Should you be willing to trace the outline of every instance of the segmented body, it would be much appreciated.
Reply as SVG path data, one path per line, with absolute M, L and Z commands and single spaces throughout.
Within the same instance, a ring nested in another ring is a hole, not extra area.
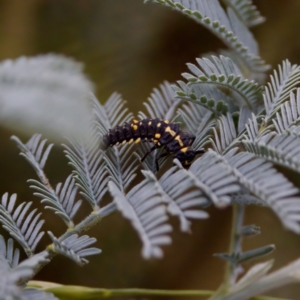
M 171 154 L 176 158 L 185 166 L 189 165 L 196 155 L 205 151 L 194 151 L 191 147 L 195 139 L 195 137 L 186 132 L 182 132 L 178 123 L 171 123 L 167 120 L 158 119 L 147 119 L 149 118 L 141 120 L 134 120 L 130 123 L 126 123 L 113 129 L 109 129 L 109 131 L 103 138 L 104 143 L 107 147 L 120 144 L 145 142 L 146 141 L 155 143 L 153 148 L 142 158 L 142 162 L 149 153 L 158 148 L 164 147 L 165 153 L 157 157 L 157 161 L 162 157 Z M 157 167 L 158 169 L 158 162 Z

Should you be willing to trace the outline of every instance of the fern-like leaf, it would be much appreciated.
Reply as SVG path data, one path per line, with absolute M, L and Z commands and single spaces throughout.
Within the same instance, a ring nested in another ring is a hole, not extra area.
M 83 257 L 94 255 L 101 253 L 100 249 L 92 247 L 93 248 L 86 248 L 97 241 L 96 238 L 91 238 L 86 235 L 79 237 L 76 233 L 63 240 L 62 241 L 56 238 L 52 233 L 53 232 L 48 231 L 48 235 L 49 235 L 53 243 L 51 246 L 51 250 L 67 257 L 75 262 L 80 265 L 88 264 L 88 260 Z
M 74 227 L 73 219 L 81 204 L 82 200 L 75 201 L 76 196 L 78 188 L 75 184 L 75 181 L 70 174 L 64 183 L 58 183 L 55 190 L 54 190 L 48 186 L 41 183 L 35 180 L 28 180 L 29 183 L 33 185 L 29 186 L 38 192 L 33 193 L 36 196 L 42 198 L 41 202 L 47 204 L 46 209 L 50 209 L 54 211 L 56 215 L 58 215 L 64 221 L 66 225 L 70 228 Z
M 259 103 L 261 94 L 261 87 L 256 83 L 247 79 L 244 79 L 242 73 L 230 58 L 222 56 L 218 57 L 212 55 L 211 59 L 205 58 L 197 59 L 198 66 L 191 64 L 187 64 L 192 74 L 188 73 L 182 73 L 183 77 L 187 79 L 191 88 L 203 84 L 212 84 L 224 89 L 225 88 L 233 91 L 232 98 L 235 104 L 240 107 L 246 105 L 254 111 L 257 107 L 257 103 Z M 183 99 L 189 100 L 188 97 L 193 97 L 197 100 L 193 95 L 196 92 L 192 90 L 190 95 L 186 95 L 186 91 L 177 91 L 177 95 Z M 208 101 L 208 106 L 213 106 Z
M 122 100 L 121 96 L 117 93 L 113 93 L 105 103 L 105 105 L 101 105 L 98 100 L 94 97 L 92 98 L 93 104 L 93 111 L 95 118 L 95 126 L 99 133 L 100 137 L 106 134 L 110 128 L 113 128 L 122 123 L 130 121 L 133 117 L 132 113 L 128 113 L 128 108 L 125 108 L 126 101 Z
M 149 117 L 153 119 L 158 118 L 164 119 L 171 120 L 175 117 L 176 108 L 179 106 L 180 100 L 175 98 L 175 94 L 169 82 L 165 82 L 159 86 L 159 89 L 155 88 L 148 99 L 148 101 L 143 103 L 147 110 Z M 145 119 L 145 114 L 140 115 L 139 113 L 139 119 Z
M 39 232 L 45 220 L 39 220 L 41 213 L 35 215 L 36 209 L 32 210 L 26 217 L 24 216 L 28 213 L 31 206 L 33 202 L 23 202 L 15 209 L 16 198 L 17 198 L 16 194 L 12 194 L 9 198 L 8 193 L 5 193 L 2 197 L 0 208 L 0 221 L 4 229 L 8 231 L 11 236 L 21 245 L 28 256 L 32 255 L 38 243 L 44 234 L 44 232 Z
M 109 179 L 107 170 L 106 170 L 103 159 L 103 152 L 99 148 L 100 142 L 95 136 L 94 139 L 89 139 L 94 142 L 92 142 L 88 145 L 84 145 L 75 141 L 70 141 L 71 146 L 63 145 L 65 148 L 66 157 L 69 159 L 70 163 L 74 169 L 73 174 L 81 191 L 80 192 L 92 207 L 95 211 L 99 208 L 98 206 L 107 190 L 107 183 Z
M 10 127 L 15 131 L 31 134 L 37 130 L 41 133 L 53 139 L 61 141 L 64 136 L 68 136 L 85 137 L 88 131 L 88 124 L 91 114 L 90 102 L 87 96 L 93 89 L 92 84 L 83 73 L 83 65 L 69 58 L 55 54 L 48 54 L 31 57 L 20 57 L 14 60 L 5 60 L 0 63 L 0 80 L 1 100 L 0 123 Z
M 253 141 L 247 140 L 243 141 L 243 145 L 247 151 L 253 153 L 257 156 L 265 158 L 267 160 L 277 164 L 291 169 L 297 172 L 300 172 L 300 139 L 297 137 L 292 135 L 284 134 L 274 136 L 274 134 L 269 134 L 263 138 L 258 141 Z
M 156 179 L 152 178 L 155 176 L 149 171 L 142 171 L 146 178 L 140 183 L 133 188 L 125 195 L 122 192 L 114 182 L 109 182 L 109 190 L 118 208 L 126 218 L 130 220 L 133 226 L 138 233 L 143 245 L 142 254 L 144 258 L 149 258 L 153 257 L 160 258 L 163 254 L 161 247 L 162 245 L 169 244 L 171 240 L 168 234 L 172 229 L 170 225 L 166 223 L 167 219 L 165 202 L 156 186 Z
M 129 185 L 135 177 L 135 171 L 138 169 L 139 165 L 138 159 L 132 152 L 134 145 L 132 144 L 127 147 L 120 147 L 118 146 L 110 147 L 105 151 L 104 160 L 106 163 L 106 167 L 111 179 L 118 185 L 120 189 L 124 191 Z M 95 98 L 94 101 L 94 114 L 96 119 L 95 124 L 96 129 L 101 139 L 102 139 L 103 135 L 107 133 L 110 128 L 113 128 L 122 123 L 130 121 L 133 118 L 131 113 L 127 113 L 128 109 L 124 107 L 125 103 L 118 94 L 113 94 L 107 101 L 103 107 Z
M 26 144 L 23 144 L 19 138 L 15 136 L 12 136 L 11 139 L 16 142 L 18 146 L 21 151 L 20 155 L 24 157 L 32 166 L 36 172 L 41 181 L 45 185 L 49 184 L 47 177 L 45 175 L 43 170 L 53 144 L 48 145 L 46 149 L 44 149 L 47 140 L 45 139 L 41 141 L 41 134 L 34 134 Z
M 149 117 L 154 119 L 159 118 L 169 120 L 175 122 L 177 116 L 175 116 L 176 110 L 181 101 L 180 99 L 176 99 L 175 96 L 176 96 L 171 85 L 167 82 L 165 82 L 159 86 L 159 89 L 155 88 L 148 99 L 148 101 L 143 103 L 146 108 L 147 113 L 141 112 L 138 113 L 138 118 L 141 120 Z M 156 149 L 149 154 L 143 162 L 144 168 L 154 173 L 157 172 L 156 167 L 156 158 L 162 153 L 163 149 Z M 137 151 L 136 156 L 139 160 L 148 152 L 149 152 L 152 146 L 154 146 L 146 142 L 139 145 Z M 162 158 L 160 161 L 160 166 L 164 165 L 167 159 L 168 158 Z
M 255 154 L 243 152 L 235 154 L 238 150 L 237 148 L 233 148 L 222 158 L 231 168 L 233 173 L 237 179 L 247 190 L 260 199 L 276 213 L 285 227 L 297 233 L 300 233 L 300 224 L 298 223 L 300 219 L 299 209 L 300 205 L 300 198 L 296 196 L 299 192 L 298 189 L 273 167 L 271 163 L 265 161 L 264 159 L 255 157 Z
M 23 291 L 21 288 L 20 283 L 24 283 L 28 281 L 35 273 L 35 269 L 42 263 L 47 261 L 48 253 L 44 251 L 25 260 L 21 263 L 13 268 L 10 267 L 5 260 L 5 258 L 0 252 L 0 270 L 1 274 L 0 279 L 0 299 L 23 299 Z
M 247 27 L 251 27 L 260 24 L 265 21 L 265 18 L 261 16 L 260 12 L 258 11 L 256 6 L 254 5 L 252 0 L 222 0 L 225 4 L 231 7 Z
M 228 147 L 233 147 L 236 142 L 237 136 L 237 131 L 234 124 L 231 114 L 228 113 L 226 117 L 225 116 L 221 116 L 221 117 L 217 122 L 218 125 L 217 128 L 213 128 L 214 134 L 214 139 L 210 139 L 213 147 L 216 152 L 221 153 L 226 152 Z
M 181 177 L 174 171 L 178 171 L 178 166 L 175 166 L 167 171 L 159 180 L 159 189 L 161 193 L 162 197 L 166 199 L 168 203 L 167 209 L 170 214 L 179 218 L 181 231 L 186 232 L 190 232 L 190 228 L 191 224 L 190 219 L 204 219 L 208 217 L 208 213 L 204 212 L 205 211 L 198 209 L 210 204 L 207 199 L 203 196 L 201 191 L 195 187 L 193 181 L 189 180 L 187 176 L 184 180 L 178 181 L 178 176 Z M 178 184 L 174 184 L 175 181 Z
M 11 238 L 8 239 L 7 244 L 6 243 L 2 235 L 0 235 L 0 255 L 2 255 L 11 268 L 13 268 L 17 266 L 19 262 L 20 252 L 18 248 L 15 248 L 14 250 L 14 240 Z
M 184 123 L 187 127 L 189 131 L 196 136 L 196 138 L 193 144 L 193 148 L 196 150 L 203 148 L 209 143 L 209 138 L 211 137 L 210 133 L 211 133 L 216 121 L 215 120 L 211 112 L 201 106 L 191 103 L 186 104 L 188 105 L 183 105 L 181 109 L 177 110 L 183 119 Z
M 53 295 L 54 294 L 44 292 L 44 291 L 39 290 L 35 289 L 27 288 L 28 289 L 24 289 L 22 293 L 22 300 L 60 300 Z
M 175 116 L 176 109 L 180 103 L 180 100 L 175 98 L 175 95 L 170 84 L 166 82 L 160 85 L 160 89 L 155 88 L 148 99 L 148 101 L 143 103 L 147 110 L 147 114 L 141 111 L 138 113 L 138 117 L 140 120 L 148 118 L 159 118 L 168 120 L 175 121 L 177 116 Z M 163 148 L 152 151 L 143 162 L 144 168 L 154 173 L 157 172 L 156 167 L 156 158 L 163 152 Z M 153 145 L 146 142 L 142 143 L 138 146 L 137 152 L 135 154 L 139 161 L 145 154 L 149 152 Z M 160 160 L 160 167 L 166 162 L 167 158 L 165 157 Z
M 299 127 L 300 119 L 300 90 L 298 87 L 296 94 L 296 96 L 292 91 L 290 94 L 290 100 L 285 102 L 281 104 L 278 110 L 279 112 L 276 113 L 276 117 L 272 120 L 278 134 L 286 133 L 287 131 L 292 132 L 297 128 Z
M 122 145 L 107 149 L 104 159 L 107 165 L 107 169 L 110 175 L 110 179 L 114 181 L 123 191 L 127 189 L 130 183 L 132 182 L 136 175 L 135 173 L 139 166 L 139 159 L 133 154 L 134 144 L 127 147 L 122 146 Z
M 202 25 L 214 33 L 219 38 L 230 48 L 236 52 L 252 72 L 264 72 L 270 68 L 265 63 L 258 55 L 258 47 L 256 42 L 248 28 L 243 23 L 231 8 L 228 8 L 228 13 L 225 12 L 221 6 L 218 0 L 175 0 L 146 0 L 146 2 L 152 2 L 161 4 L 174 9 L 186 15 Z
M 207 83 L 208 84 L 203 83 L 195 84 L 186 83 L 180 80 L 176 82 L 179 85 L 172 85 L 172 87 L 177 96 L 185 101 L 188 101 L 202 106 L 216 115 L 224 114 L 228 112 L 228 111 L 233 112 L 237 110 L 237 106 L 233 104 L 231 96 L 230 97 L 218 88 L 218 85 Z
M 270 260 L 268 261 L 263 263 L 259 263 L 250 268 L 248 272 L 240 279 L 239 279 L 237 283 L 233 286 L 232 291 L 236 292 L 245 288 L 249 285 L 256 282 L 268 273 L 268 272 L 272 267 L 274 263 L 274 260 Z
M 265 117 L 265 123 L 268 124 L 270 120 L 274 117 L 279 109 L 281 104 L 287 100 L 291 92 L 293 92 L 298 84 L 300 83 L 300 66 L 296 65 L 292 65 L 288 60 L 284 60 L 282 64 L 278 66 L 278 71 L 274 69 L 273 75 L 270 76 L 270 82 L 266 85 L 265 90 L 263 95 L 265 108 L 266 112 Z
M 240 187 L 236 179 L 232 174 L 231 169 L 222 162 L 222 158 L 215 152 L 210 150 L 191 164 L 189 170 L 182 169 L 174 174 L 174 182 L 185 182 L 186 186 L 194 187 L 201 191 L 201 198 L 213 203 L 218 207 L 223 207 L 227 206 L 231 203 L 231 199 L 229 195 L 239 191 Z
M 217 126 L 213 128 L 214 138 L 210 138 L 211 143 L 213 148 L 216 152 L 225 154 L 227 152 L 232 148 L 238 145 L 245 136 L 245 129 L 253 129 L 255 136 L 258 135 L 258 127 L 254 113 L 253 115 L 253 123 L 249 119 L 251 112 L 246 106 L 242 106 L 240 110 L 239 114 L 232 114 L 228 113 L 220 117 L 217 122 Z M 238 123 L 236 127 L 234 117 L 238 117 Z M 255 130 L 249 125 L 256 124 Z
M 252 115 L 247 124 L 245 125 L 246 129 L 246 133 L 243 137 L 247 140 L 254 141 L 258 141 L 268 134 L 274 134 L 273 130 L 272 130 L 271 126 L 269 126 L 265 127 L 263 121 L 263 116 L 257 116 L 252 113 Z

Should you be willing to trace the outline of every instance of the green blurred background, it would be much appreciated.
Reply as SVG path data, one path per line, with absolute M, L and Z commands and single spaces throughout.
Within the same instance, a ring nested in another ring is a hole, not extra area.
M 73 57 L 86 65 L 86 72 L 97 87 L 97 95 L 102 104 L 112 92 L 119 91 L 128 102 L 129 108 L 135 113 L 143 108 L 142 102 L 146 100 L 152 89 L 165 80 L 172 82 L 179 79 L 182 72 L 186 71 L 185 63 L 194 62 L 196 57 L 208 51 L 215 51 L 223 44 L 199 25 L 175 12 L 157 5 L 145 4 L 140 0 L 0 0 L 0 60 L 26 55 L 54 52 Z M 36 279 L 52 281 L 60 283 L 112 288 L 140 287 L 147 288 L 182 289 L 216 289 L 223 278 L 224 262 L 211 256 L 215 253 L 227 251 L 231 217 L 231 209 L 219 210 L 210 207 L 211 219 L 192 223 L 192 235 L 179 233 L 177 220 L 172 220 L 175 229 L 173 235 L 173 244 L 165 248 L 165 259 L 145 261 L 141 257 L 141 244 L 130 224 L 117 213 L 101 222 L 97 227 L 90 231 L 89 235 L 97 237 L 97 246 L 103 250 L 102 254 L 96 257 L 91 257 L 89 264 L 82 269 L 64 257 L 57 257 L 39 273 Z M 261 55 L 267 62 L 275 66 L 287 57 L 294 63 L 300 63 L 300 40 L 298 31 L 300 27 L 300 0 L 267 0 L 254 1 L 268 21 L 253 30 L 260 45 Z M 1 177 L 0 194 L 18 192 L 19 201 L 34 201 L 36 206 L 40 207 L 47 222 L 43 228 L 52 231 L 57 236 L 65 230 L 64 226 L 60 219 L 39 206 L 39 200 L 33 197 L 25 180 L 37 177 L 24 160 L 18 156 L 18 151 L 9 138 L 15 132 L 0 128 L 0 163 Z M 244 246 L 246 250 L 268 244 L 276 244 L 277 249 L 272 257 L 276 259 L 275 269 L 300 256 L 300 237 L 284 230 L 275 215 L 266 208 L 256 207 L 248 207 L 246 217 L 246 225 L 254 223 L 262 228 L 262 235 L 245 241 Z M 63 156 L 61 147 L 55 147 L 46 167 L 46 172 L 53 185 L 65 179 L 71 170 Z M 300 300 L 300 286 L 294 285 L 273 291 L 271 295 Z M 78 221 L 89 212 L 86 204 L 77 219 Z M 40 250 L 50 241 L 45 237 L 39 247 Z M 297 181 L 292 174 L 288 174 L 292 180 Z

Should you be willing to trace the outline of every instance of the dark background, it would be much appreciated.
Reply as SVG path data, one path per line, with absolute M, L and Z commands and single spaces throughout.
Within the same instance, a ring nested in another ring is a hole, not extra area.
M 135 112 L 143 109 L 142 102 L 146 100 L 153 87 L 157 87 L 163 80 L 174 81 L 180 79 L 180 74 L 186 70 L 185 63 L 194 62 L 196 57 L 208 51 L 213 51 L 223 46 L 211 33 L 182 15 L 158 5 L 150 4 L 145 5 L 142 0 L 25 0 L 0 0 L 0 59 L 13 58 L 23 55 L 33 55 L 52 52 L 65 54 L 83 62 L 86 66 L 86 73 L 96 85 L 98 98 L 103 103 L 112 92 L 119 91 L 128 102 L 129 108 Z M 104 250 L 101 255 L 90 258 L 90 263 L 82 269 L 64 257 L 57 257 L 39 273 L 36 279 L 96 287 L 119 288 L 134 287 L 176 289 L 216 289 L 222 280 L 225 263 L 212 254 L 227 251 L 232 209 L 218 210 L 210 208 L 210 220 L 193 222 L 193 233 L 190 235 L 179 233 L 177 220 L 171 220 L 174 225 L 173 244 L 165 249 L 165 259 L 145 261 L 141 257 L 141 244 L 130 224 L 117 213 L 105 219 L 95 228 L 90 231 L 88 235 L 98 237 L 97 246 Z M 275 66 L 288 57 L 292 63 L 300 63 L 299 49 L 300 1 L 294 0 L 267 0 L 254 2 L 268 21 L 254 29 L 254 33 L 260 45 L 261 55 L 267 62 Z M 262 227 L 262 235 L 245 241 L 244 246 L 247 250 L 269 244 L 276 244 L 277 249 L 272 256 L 276 260 L 275 269 L 299 257 L 300 249 L 300 237 L 283 229 L 278 219 L 269 209 L 258 207 L 248 207 L 246 213 L 245 224 L 255 224 Z M 39 200 L 32 196 L 25 180 L 36 177 L 30 166 L 18 155 L 18 151 L 9 138 L 15 132 L 0 128 L 0 194 L 17 192 L 19 201 L 35 200 L 35 205 L 39 207 Z M 56 146 L 45 168 L 52 185 L 65 179 L 71 170 L 63 156 L 61 147 Z M 63 233 L 65 229 L 63 222 L 50 212 L 41 208 L 46 222 L 43 230 L 51 230 L 56 235 Z M 300 299 L 300 286 L 294 285 L 273 291 L 270 295 Z M 77 222 L 89 212 L 87 204 L 78 216 Z M 39 247 L 41 251 L 50 240 L 45 237 Z M 298 180 L 290 174 L 292 180 Z

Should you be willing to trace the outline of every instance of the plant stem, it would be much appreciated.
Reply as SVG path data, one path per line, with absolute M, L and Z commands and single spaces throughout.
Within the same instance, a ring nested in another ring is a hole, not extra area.
M 88 230 L 94 226 L 101 221 L 101 219 L 115 210 L 115 206 L 114 203 L 111 203 L 101 209 L 98 210 L 93 212 L 73 228 L 69 230 L 59 237 L 60 240 L 63 240 L 72 235 L 76 233 L 81 233 Z M 58 254 L 51 250 L 52 248 L 52 244 L 50 244 L 44 251 L 48 251 L 48 258 L 47 256 L 48 261 L 42 262 L 36 268 L 33 276 L 36 274 L 54 258 L 54 257 Z M 24 284 L 27 282 L 25 281 L 21 281 L 20 284 Z M 43 251 L 41 252 L 34 255 L 40 255 Z
M 74 299 L 74 300 L 79 299 L 83 300 L 86 299 L 93 299 L 102 298 L 130 296 L 163 296 L 167 297 L 172 296 L 205 297 L 210 296 L 215 292 L 207 290 L 173 290 L 151 289 L 130 288 L 118 289 L 93 288 L 81 286 L 61 285 L 53 283 L 38 281 L 30 281 L 27 287 L 30 288 L 36 288 L 44 290 L 46 292 L 50 292 L 61 299 L 67 300 Z M 286 299 L 276 298 L 264 296 L 259 296 L 251 298 L 251 300 L 288 300 Z
M 240 234 L 242 227 L 244 215 L 244 206 L 239 204 L 234 204 L 233 207 L 233 212 L 232 223 L 230 243 L 229 250 L 229 255 L 231 255 L 233 259 L 233 260 L 232 261 L 228 261 L 226 270 L 225 275 L 225 284 L 226 290 L 230 290 L 230 287 L 235 283 L 237 275 L 238 275 L 237 268 L 238 267 L 237 263 L 234 259 L 238 257 L 241 252 L 241 245 L 242 239 Z

